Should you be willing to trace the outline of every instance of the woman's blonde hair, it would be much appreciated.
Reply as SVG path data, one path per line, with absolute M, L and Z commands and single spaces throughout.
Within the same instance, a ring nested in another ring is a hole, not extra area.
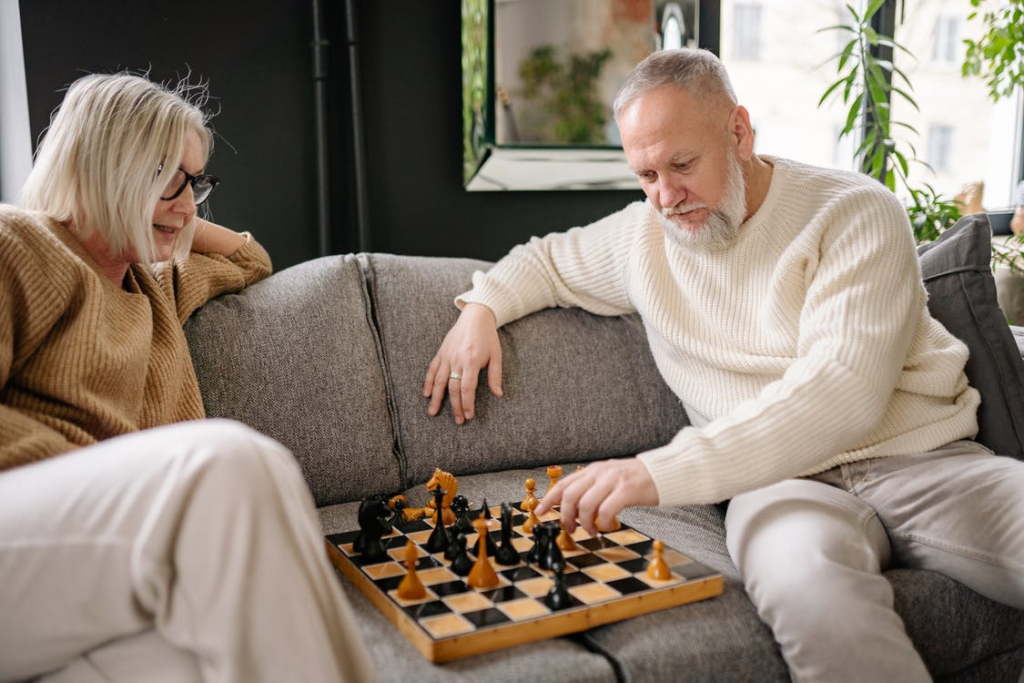
M 185 79 L 173 90 L 140 75 L 125 72 L 114 74 L 93 74 L 78 79 L 69 88 L 37 150 L 34 165 L 23 188 L 19 202 L 24 208 L 43 212 L 62 222 L 69 222 L 82 237 L 88 237 L 94 229 L 105 238 L 112 258 L 122 255 L 132 248 L 139 261 L 153 261 L 156 252 L 152 229 L 154 208 L 166 188 L 168 178 L 182 161 L 187 133 L 194 130 L 202 141 L 204 166 L 212 147 L 212 137 L 206 125 L 207 117 L 202 108 L 208 98 L 205 84 L 191 85 Z M 175 242 L 175 255 L 188 254 L 196 226 L 194 219 Z

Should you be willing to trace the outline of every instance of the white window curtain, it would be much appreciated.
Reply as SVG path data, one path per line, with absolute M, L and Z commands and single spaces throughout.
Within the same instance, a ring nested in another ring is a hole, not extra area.
M 0 0 L 0 202 L 14 203 L 32 165 L 32 152 L 19 7 L 18 0 Z

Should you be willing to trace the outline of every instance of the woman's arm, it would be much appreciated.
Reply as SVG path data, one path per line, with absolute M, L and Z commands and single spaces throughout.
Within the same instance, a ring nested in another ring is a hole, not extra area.
M 195 234 L 192 244 L 191 251 L 203 254 L 218 254 L 224 256 L 230 256 L 243 246 L 247 241 L 245 236 L 232 230 L 197 217 Z

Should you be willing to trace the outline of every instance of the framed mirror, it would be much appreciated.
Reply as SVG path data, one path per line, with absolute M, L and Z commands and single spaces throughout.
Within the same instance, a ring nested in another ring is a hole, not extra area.
M 464 185 L 468 191 L 582 190 L 636 189 L 636 180 L 628 168 L 612 116 L 612 99 L 634 66 L 651 52 L 663 48 L 698 46 L 699 0 L 462 0 Z

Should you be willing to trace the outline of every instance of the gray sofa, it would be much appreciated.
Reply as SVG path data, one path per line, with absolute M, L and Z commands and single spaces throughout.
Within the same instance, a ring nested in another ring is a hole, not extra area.
M 631 454 L 663 443 L 688 422 L 679 402 L 662 382 L 647 351 L 642 324 L 634 317 L 601 318 L 576 310 L 547 310 L 502 329 L 505 398 L 479 393 L 478 419 L 457 428 L 448 414 L 429 419 L 421 393 L 425 367 L 457 315 L 451 298 L 468 286 L 472 272 L 489 264 L 469 260 L 361 254 L 322 258 L 289 268 L 237 295 L 224 296 L 205 305 L 185 326 L 209 415 L 238 419 L 286 444 L 297 456 L 319 508 L 325 533 L 354 529 L 359 498 L 405 492 L 411 501 L 426 502 L 424 484 L 436 466 L 457 474 L 461 491 L 477 501 L 520 500 L 527 476 L 546 483 L 543 467 Z M 764 681 L 789 679 L 777 647 L 746 596 L 725 548 L 722 504 L 668 509 L 633 509 L 621 519 L 721 572 L 726 578 L 723 596 L 559 638 L 439 665 L 429 664 L 369 602 L 344 582 L 381 681 L 496 683 L 500 681 Z M 1024 612 L 998 605 L 945 577 L 925 571 L 893 569 L 885 573 L 895 589 L 896 607 L 934 677 L 952 681 L 1016 681 L 1024 663 Z M 996 298 L 987 269 L 963 265 L 972 258 L 987 260 L 982 236 L 960 232 L 921 257 L 932 296 L 948 315 L 960 315 L 953 299 L 966 297 L 966 312 L 980 307 L 974 296 Z M 975 319 L 967 322 L 998 357 L 990 369 L 1005 399 L 1020 401 L 1024 367 L 1009 329 L 992 331 Z M 986 395 L 987 425 L 1021 455 L 1024 413 L 1012 415 L 1017 405 L 993 406 Z M 981 278 L 978 291 L 963 293 L 965 278 Z

